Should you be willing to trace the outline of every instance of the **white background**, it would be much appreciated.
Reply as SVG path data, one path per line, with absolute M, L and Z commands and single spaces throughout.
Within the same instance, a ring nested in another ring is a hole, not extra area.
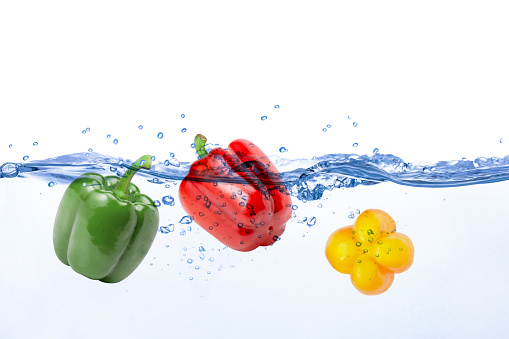
M 284 146 L 289 150 L 282 156 L 294 159 L 333 153 L 371 154 L 374 148 L 416 162 L 508 155 L 509 27 L 509 6 L 502 1 L 325 1 L 189 2 L 171 1 L 3 2 L 0 7 L 0 163 L 40 159 L 89 150 L 133 159 L 148 152 L 162 162 L 173 151 L 181 162 L 196 159 L 190 145 L 196 132 L 205 134 L 210 142 L 225 145 L 239 136 L 255 142 L 270 156 Z M 159 234 L 148 258 L 124 283 L 108 285 L 88 280 L 58 262 L 51 246 L 52 221 L 65 185 L 49 188 L 46 182 L 19 178 L 0 181 L 0 338 L 132 337 L 287 338 L 374 336 L 415 337 L 500 337 L 509 329 L 506 320 L 508 265 L 505 248 L 507 183 L 448 189 L 414 189 L 387 184 L 326 193 L 322 202 L 298 204 L 297 217 L 288 223 L 285 238 L 274 246 L 244 254 L 215 252 L 216 261 L 209 276 L 184 264 L 182 247 L 218 246 L 204 231 L 181 237 L 177 233 Z M 417 250 L 413 268 L 397 276 L 391 289 L 379 297 L 366 297 L 357 292 L 346 277 L 329 268 L 322 249 L 330 232 L 349 223 L 350 210 L 381 207 L 394 217 L 400 231 L 410 236 Z M 177 223 L 184 214 L 180 206 L 162 207 L 162 224 Z M 140 187 L 156 199 L 170 193 L 176 197 L 175 187 L 167 192 L 140 180 Z M 296 221 L 303 217 L 317 216 L 317 223 L 312 229 Z M 219 260 L 226 269 L 216 271 Z

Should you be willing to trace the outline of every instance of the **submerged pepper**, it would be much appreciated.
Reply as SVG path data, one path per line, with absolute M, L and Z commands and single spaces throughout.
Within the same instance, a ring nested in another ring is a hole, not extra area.
M 350 275 L 352 284 L 360 292 L 366 295 L 378 295 L 388 290 L 394 281 L 394 274 L 404 272 L 412 265 L 414 256 L 414 247 L 409 237 L 396 231 L 396 225 L 393 219 L 385 211 L 374 209 L 368 209 L 360 214 L 353 226 L 343 227 L 331 234 L 326 244 L 326 256 L 331 266 L 341 273 Z
M 179 188 L 179 198 L 184 209 L 194 220 L 200 226 L 225 245 L 237 251 L 251 251 L 258 247 L 271 245 L 277 241 L 285 229 L 285 225 L 292 213 L 291 199 L 283 180 L 277 169 L 263 152 L 254 144 L 242 138 L 229 143 L 228 149 L 216 148 L 207 153 L 204 147 L 206 138 L 201 135 L 197 135 L 195 139 L 197 154 L 201 159 L 193 163 L 188 174 L 182 182 Z
M 135 173 L 141 168 L 150 169 L 151 165 L 151 158 L 148 154 L 139 159 L 127 170 L 122 178 L 111 176 L 104 177 L 94 173 L 85 173 L 72 182 L 66 190 L 59 206 L 54 224 L 53 239 L 55 253 L 62 263 L 68 265 L 75 271 L 89 278 L 109 283 L 119 282 L 131 274 L 139 265 L 149 250 L 157 232 L 159 220 L 159 213 L 153 202 L 148 196 L 141 194 L 139 188 L 130 182 Z

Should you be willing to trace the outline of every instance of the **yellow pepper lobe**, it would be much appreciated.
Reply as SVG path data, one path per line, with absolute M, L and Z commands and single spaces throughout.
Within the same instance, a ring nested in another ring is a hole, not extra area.
M 393 219 L 385 211 L 374 209 L 368 209 L 361 213 L 354 223 L 354 230 L 357 238 L 362 242 L 366 241 L 373 243 L 382 236 L 387 235 L 396 231 L 396 225 Z
M 347 274 L 351 273 L 354 262 L 361 253 L 361 247 L 357 246 L 355 241 L 353 240 L 354 236 L 352 226 L 348 226 L 339 229 L 330 235 L 326 244 L 326 256 L 332 267 L 341 273 Z
M 391 272 L 377 264 L 374 260 L 365 255 L 362 255 L 358 257 L 353 266 L 351 276 L 351 280 L 354 286 L 362 293 L 368 295 L 375 295 L 383 293 L 391 286 L 394 279 L 394 273 Z
M 395 232 L 381 239 L 374 249 L 376 262 L 394 273 L 400 273 L 405 271 L 413 264 L 414 251 L 414 247 L 409 237 L 404 234 L 397 232 Z

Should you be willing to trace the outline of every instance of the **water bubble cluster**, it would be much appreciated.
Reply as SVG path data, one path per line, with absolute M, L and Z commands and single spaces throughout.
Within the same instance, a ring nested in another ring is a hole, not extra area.
M 184 218 L 183 216 L 179 222 L 181 224 L 188 224 L 192 223 L 193 219 L 189 216 L 184 216 Z
M 164 196 L 162 199 L 163 204 L 173 206 L 175 205 L 174 198 L 172 196 L 168 195 L 169 196 Z

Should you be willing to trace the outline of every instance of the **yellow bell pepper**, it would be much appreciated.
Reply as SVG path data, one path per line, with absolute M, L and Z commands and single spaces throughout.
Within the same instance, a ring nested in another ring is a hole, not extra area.
M 325 254 L 332 267 L 341 273 L 350 274 L 352 284 L 362 293 L 368 295 L 375 295 L 380 294 L 388 290 L 394 279 L 394 274 L 404 272 L 412 265 L 414 254 L 414 247 L 409 237 L 401 233 L 396 232 L 396 225 L 393 219 L 384 211 L 375 209 L 368 209 L 359 215 L 353 226 L 343 227 L 332 233 L 326 244 Z

